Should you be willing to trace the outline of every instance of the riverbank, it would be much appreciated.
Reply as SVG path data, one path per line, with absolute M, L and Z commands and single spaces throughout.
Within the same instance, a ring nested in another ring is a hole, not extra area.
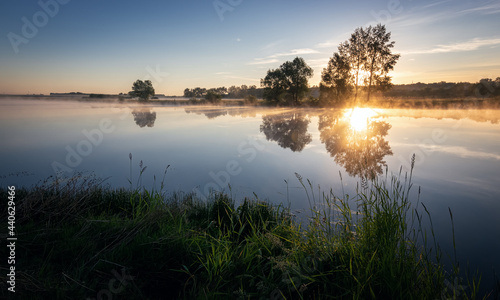
M 387 178 L 383 181 L 362 182 L 357 195 L 337 197 L 330 192 L 317 199 L 313 196 L 312 186 L 297 176 L 308 196 L 312 213 L 310 218 L 300 221 L 286 207 L 273 205 L 258 199 L 244 199 L 238 207 L 228 194 L 213 193 L 208 201 L 202 201 L 191 194 L 165 193 L 163 183 L 159 189 L 111 189 L 96 177 L 79 174 L 63 181 L 50 179 L 34 188 L 15 190 L 16 232 L 18 246 L 16 250 L 16 296 L 33 297 L 77 298 L 122 297 L 130 299 L 350 299 L 434 299 L 457 296 L 475 298 L 478 285 L 478 278 L 455 280 L 458 276 L 443 266 L 439 249 L 431 234 L 422 230 L 421 221 L 429 216 L 423 211 L 413 209 L 408 198 L 412 177 Z M 2 296 L 8 296 L 6 271 L 1 274 Z M 9 192 L 3 188 L 0 192 L 2 199 L 7 199 Z

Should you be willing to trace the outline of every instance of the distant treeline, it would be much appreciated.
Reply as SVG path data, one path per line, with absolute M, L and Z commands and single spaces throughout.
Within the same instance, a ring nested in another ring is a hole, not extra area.
M 386 98 L 434 98 L 445 99 L 480 98 L 484 98 L 500 96 L 500 77 L 498 77 L 494 80 L 488 78 L 482 79 L 478 83 L 460 82 L 456 83 L 450 82 L 428 83 L 428 84 L 420 82 L 413 84 L 394 85 L 392 89 L 384 92 L 381 95 Z
M 232 86 L 228 88 L 225 87 L 211 88 L 210 89 L 198 87 L 190 89 L 189 88 L 185 88 L 183 96 L 187 98 L 203 98 L 210 92 L 215 93 L 219 95 L 223 98 L 236 99 L 244 99 L 250 96 L 258 98 L 263 98 L 263 89 L 259 88 L 255 85 L 250 86 L 244 85 L 239 86 Z
M 419 82 L 410 84 L 393 85 L 391 89 L 378 94 L 379 98 L 387 98 L 438 99 L 486 98 L 500 96 L 500 76 L 494 80 L 488 78 L 482 79 L 477 83 L 463 82 L 447 82 L 443 81 L 435 83 L 423 83 Z M 184 97 L 189 98 L 204 98 L 208 91 L 212 91 L 222 96 L 222 98 L 235 99 L 244 99 L 248 96 L 254 96 L 259 99 L 263 99 L 264 88 L 258 88 L 254 85 L 251 86 L 243 85 L 241 87 L 233 86 L 228 88 L 224 87 L 212 88 L 203 88 L 197 87 L 192 89 L 186 88 L 184 91 Z M 318 98 L 320 94 L 319 87 L 314 86 L 309 88 L 307 97 Z

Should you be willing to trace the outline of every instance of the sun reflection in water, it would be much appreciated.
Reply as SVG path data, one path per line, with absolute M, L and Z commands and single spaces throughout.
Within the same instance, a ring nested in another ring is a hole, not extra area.
M 352 129 L 358 132 L 362 131 L 366 131 L 371 118 L 377 115 L 377 112 L 370 108 L 363 108 L 355 107 L 357 108 L 350 109 L 345 112 L 344 117 L 348 120 L 350 125 Z

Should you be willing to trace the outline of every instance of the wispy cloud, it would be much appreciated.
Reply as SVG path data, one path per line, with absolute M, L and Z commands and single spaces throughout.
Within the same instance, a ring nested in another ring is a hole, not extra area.
M 466 14 L 479 12 L 480 13 L 488 15 L 493 14 L 500 13 L 500 1 L 494 1 L 489 3 L 488 3 L 478 7 L 463 10 L 458 13 L 462 14 Z
M 394 18 L 389 22 L 391 26 L 400 27 L 411 27 L 421 25 L 425 25 L 452 19 L 471 14 L 488 15 L 500 13 L 500 1 L 496 0 L 474 7 L 462 8 L 452 7 L 446 10 L 441 10 L 438 12 L 432 12 L 433 7 L 450 1 L 443 1 L 430 4 L 414 9 L 408 13 Z M 469 3 L 469 5 L 476 5 L 475 1 Z
M 323 68 L 327 67 L 328 63 L 330 59 L 329 57 L 325 57 L 327 58 L 313 59 L 308 59 L 307 62 L 311 67 L 316 68 Z
M 233 76 L 226 76 L 226 78 L 235 79 L 250 81 L 256 82 L 260 82 L 260 79 L 251 78 L 247 77 Z
M 278 60 L 276 59 L 266 59 L 256 58 L 258 59 L 254 59 L 254 61 L 248 63 L 248 65 L 256 65 L 269 64 L 278 62 Z
M 217 75 L 227 75 L 232 73 L 230 72 L 217 72 L 213 74 Z
M 336 47 L 340 44 L 336 41 L 324 41 L 326 42 L 319 43 L 314 46 L 317 48 L 331 48 Z
M 287 52 L 281 52 L 271 55 L 268 56 L 264 58 L 256 58 L 252 61 L 247 64 L 249 65 L 258 65 L 275 63 L 279 61 L 277 58 L 282 57 L 291 56 L 295 56 L 320 53 L 318 51 L 313 49 L 307 48 L 303 48 L 299 49 L 294 49 Z
M 294 56 L 299 55 L 312 54 L 319 53 L 318 51 L 313 49 L 307 48 L 304 48 L 300 49 L 294 49 L 287 52 L 276 53 L 276 54 L 268 56 L 268 58 L 274 58 L 288 56 Z
M 441 53 L 460 52 L 473 51 L 483 47 L 499 45 L 500 43 L 500 38 L 475 38 L 468 41 L 457 43 L 445 45 L 438 45 L 432 48 L 427 49 L 407 51 L 403 51 L 402 54 L 432 54 Z
M 275 48 L 282 43 L 283 43 L 284 40 L 278 40 L 276 41 L 275 41 L 263 46 L 262 48 L 261 46 L 261 50 L 271 50 Z
M 453 1 L 454 0 L 446 0 L 442 1 L 436 2 L 423 6 L 422 9 L 425 9 L 436 6 L 446 3 Z

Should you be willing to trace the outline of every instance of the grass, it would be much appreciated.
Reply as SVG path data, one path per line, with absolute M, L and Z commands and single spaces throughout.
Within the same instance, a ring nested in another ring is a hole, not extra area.
M 437 243 L 422 228 L 422 218 L 431 216 L 412 207 L 410 202 L 411 175 L 403 177 L 387 177 L 369 182 L 363 179 L 355 196 L 314 193 L 311 182 L 298 178 L 311 205 L 312 216 L 305 225 L 294 217 L 287 208 L 255 199 L 244 199 L 238 207 L 227 194 L 213 193 L 207 203 L 190 194 L 165 194 L 163 187 L 149 191 L 137 187 L 126 189 L 111 189 L 96 177 L 78 174 L 65 181 L 51 179 L 33 189 L 19 189 L 16 194 L 16 226 L 18 241 L 16 267 L 16 295 L 22 298 L 91 299 L 107 298 L 146 299 L 470 299 L 477 298 L 478 280 L 472 277 L 465 286 L 458 279 L 458 270 L 451 274 L 445 272 Z M 0 283 L 5 286 L 7 269 L 1 266 Z M 0 197 L 7 199 L 7 191 L 2 189 Z M 2 296 L 10 296 L 2 285 Z

